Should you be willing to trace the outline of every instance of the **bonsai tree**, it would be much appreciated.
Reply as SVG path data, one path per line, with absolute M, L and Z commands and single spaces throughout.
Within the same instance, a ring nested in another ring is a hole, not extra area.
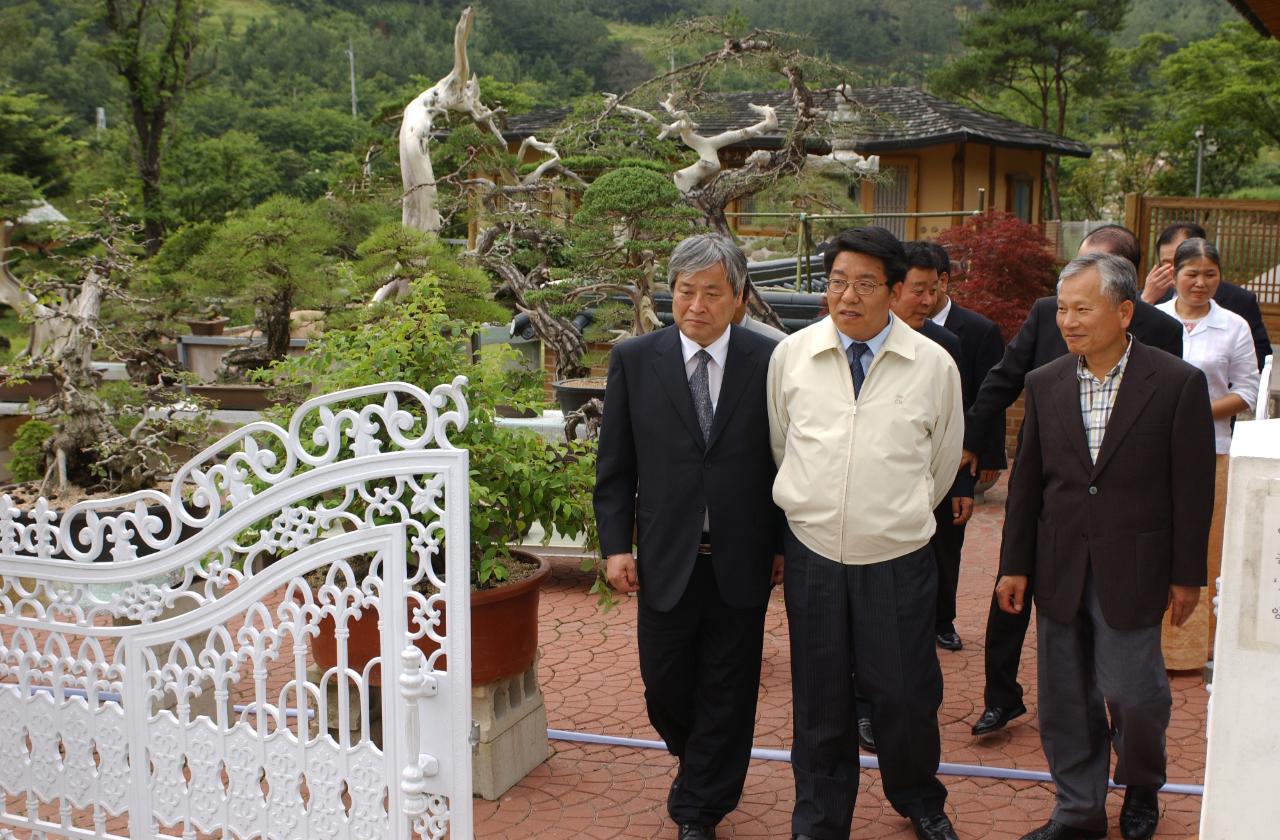
M 43 478 L 40 494 L 64 496 L 73 488 L 127 492 L 154 485 L 174 471 L 170 453 L 175 445 L 199 440 L 207 429 L 203 414 L 190 415 L 191 402 L 178 406 L 181 395 L 160 385 L 160 372 L 142 373 L 163 357 L 140 339 L 137 328 L 109 320 L 104 314 L 108 300 L 116 305 L 112 309 L 136 325 L 147 304 L 126 292 L 136 268 L 135 234 L 141 229 L 127 221 L 121 198 L 110 196 L 90 202 L 98 217 L 90 228 L 65 235 L 64 255 L 52 265 L 59 271 L 41 270 L 22 278 L 9 275 L 23 293 L 40 302 L 25 312 L 50 339 L 42 352 L 27 359 L 22 366 L 0 369 L 0 378 L 13 381 L 46 374 L 52 378 L 56 394 L 33 410 L 38 417 L 19 430 L 24 459 L 19 461 L 17 478 Z M 122 383 L 104 383 L 92 364 L 94 350 L 102 350 L 134 364 L 140 379 L 158 383 L 150 387 L 137 387 Z
M 938 240 L 948 251 L 954 267 L 948 292 L 962 304 L 988 317 L 1000 327 L 1003 336 L 1007 341 L 1016 333 L 1035 299 L 1053 293 L 1059 265 L 1050 243 L 1039 229 L 1007 213 L 992 211 L 968 218 L 962 226 L 948 229 L 939 235 Z
M 222 226 L 214 230 L 199 253 L 190 259 L 189 269 L 193 282 L 191 293 L 198 301 L 225 301 L 228 307 L 253 307 L 255 325 L 264 337 L 263 343 L 231 351 L 223 359 L 224 369 L 230 374 L 262 368 L 287 355 L 290 338 L 290 314 L 297 307 L 322 309 L 342 299 L 342 289 L 337 282 L 336 261 L 329 253 L 338 239 L 319 202 L 308 204 L 291 197 L 277 195 L 250 210 L 231 216 Z
M 636 335 L 654 326 L 646 309 L 653 266 L 664 255 L 651 244 L 602 249 L 609 233 L 623 241 L 634 222 L 663 220 L 665 241 L 677 240 L 681 232 L 693 232 L 696 220 L 728 236 L 727 210 L 732 205 L 781 181 L 792 180 L 808 165 L 829 163 L 841 167 L 850 179 L 873 172 L 876 164 L 847 148 L 846 136 L 854 124 L 846 86 L 838 84 L 826 92 L 836 107 L 830 113 L 816 107 L 807 80 L 811 75 L 842 83 L 844 72 L 831 65 L 783 46 L 778 34 L 760 30 L 735 34 L 705 19 L 684 24 L 679 34 L 686 40 L 720 39 L 716 48 L 621 95 L 609 95 L 592 110 L 580 107 L 549 143 L 527 137 L 521 150 L 534 149 L 544 157 L 530 172 L 441 179 L 458 187 L 454 206 L 480 207 L 483 231 L 472 254 L 502 280 L 502 288 L 528 316 L 544 344 L 556 351 L 558 378 L 584 375 L 585 340 L 574 320 L 584 305 L 615 294 L 630 299 L 632 322 L 626 332 Z M 719 78 L 745 72 L 786 82 L 793 118 L 786 136 L 775 151 L 756 151 L 737 168 L 725 168 L 719 155 L 722 148 L 778 129 L 781 123 L 773 106 L 753 105 L 758 122 L 712 136 L 698 134 L 697 109 L 716 106 L 715 95 L 706 91 Z M 750 304 L 757 317 L 779 326 L 776 316 L 757 293 Z M 653 156 L 639 165 L 656 169 L 664 184 L 635 172 L 634 155 L 648 152 Z M 584 191 L 576 169 L 604 172 Z M 603 327 L 617 326 L 619 312 L 605 309 Z M 604 255 L 618 258 L 612 273 L 594 258 Z M 575 216 L 559 208 L 580 197 L 581 207 Z M 647 274 L 642 250 L 654 252 Z M 441 209 L 447 207 L 446 195 L 439 191 Z M 602 180 L 598 198 L 588 196 Z M 810 153 L 830 148 L 826 156 Z M 686 149 L 697 153 L 690 163 Z

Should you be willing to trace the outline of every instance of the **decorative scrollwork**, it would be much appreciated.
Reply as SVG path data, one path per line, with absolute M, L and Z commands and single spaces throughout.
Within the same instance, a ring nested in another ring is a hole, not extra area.
M 464 547 L 465 512 L 446 510 L 447 483 L 466 483 L 465 456 L 448 439 L 469 420 L 462 377 L 429 391 L 400 382 L 354 389 L 312 399 L 296 410 L 286 427 L 259 421 L 234 432 L 181 467 L 169 491 L 142 491 L 116 499 L 85 501 L 59 513 L 42 498 L 26 512 L 0 495 L 0 756 L 0 790 L 17 803 L 65 801 L 90 810 L 97 829 L 128 809 L 136 767 L 146 767 L 149 814 L 129 816 L 143 830 L 181 826 L 182 835 L 271 836 L 334 838 L 402 838 L 414 823 L 427 838 L 449 833 L 448 801 L 470 802 L 469 771 L 445 784 L 435 769 L 415 790 L 417 810 L 389 807 L 407 788 L 394 783 L 404 743 L 384 750 L 381 702 L 392 693 L 377 683 L 412 671 L 423 692 L 456 676 L 447 672 L 445 602 L 464 615 L 469 582 Z M 27 813 L 0 804 L 5 820 L 26 827 Z M 373 646 L 354 641 L 359 626 L 376 628 Z M 381 659 L 387 643 L 406 653 L 389 664 Z M 448 570 L 441 561 L 447 543 L 451 548 Z M 465 637 L 465 620 L 449 624 Z M 468 698 L 454 686 L 444 695 Z

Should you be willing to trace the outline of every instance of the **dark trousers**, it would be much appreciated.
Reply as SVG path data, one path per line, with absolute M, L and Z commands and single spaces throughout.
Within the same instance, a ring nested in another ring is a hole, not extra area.
M 1086 579 L 1081 606 L 1069 624 L 1060 624 L 1039 611 L 1037 618 L 1038 637 L 1039 713 L 1042 744 L 1056 788 L 1056 805 L 1052 818 L 1059 823 L 1088 830 L 1105 831 L 1108 823 L 1105 807 L 1111 747 L 1116 753 L 1115 780 L 1118 784 L 1159 787 L 1165 783 L 1166 760 L 1165 741 L 1172 700 L 1161 648 L 1161 625 L 1131 630 L 1115 630 L 1105 623 L 1090 574 Z
M 985 684 L 984 699 L 987 707 L 997 706 L 1006 709 L 1023 704 L 1024 691 L 1017 678 L 1023 646 L 1031 615 L 1034 578 L 1029 576 L 1022 613 L 1014 614 L 1001 611 L 993 589 L 985 633 Z
M 938 633 L 949 631 L 956 617 L 956 606 L 961 559 L 965 530 L 965 525 L 954 526 L 951 499 L 947 498 L 935 511 L 936 530 L 931 542 L 938 575 L 938 592 L 936 606 L 935 628 Z
M 943 681 L 934 643 L 936 568 L 928 546 L 895 559 L 870 565 L 845 565 L 811 552 L 789 532 L 786 537 L 785 595 L 791 643 L 794 723 L 792 761 L 797 795 L 791 830 L 822 840 L 843 840 L 849 836 L 858 785 L 858 764 L 854 706 L 855 686 L 869 701 L 886 798 L 899 814 L 910 817 L 941 813 L 947 792 L 935 775 L 941 754 L 937 712 L 942 700 Z
M 663 613 L 647 606 L 642 588 L 639 597 L 637 631 L 640 664 L 649 719 L 671 753 L 681 760 L 682 772 L 668 799 L 669 814 L 676 823 L 716 824 L 738 804 L 745 780 L 753 738 L 761 664 L 766 603 L 744 610 L 725 605 L 715 581 L 710 557 L 699 556 L 684 594 L 672 610 Z

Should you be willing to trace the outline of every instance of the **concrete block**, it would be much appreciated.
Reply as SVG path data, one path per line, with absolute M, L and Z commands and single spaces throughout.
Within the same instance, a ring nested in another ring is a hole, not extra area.
M 487 800 L 496 800 L 551 755 L 547 737 L 547 719 L 544 698 L 537 680 L 537 662 L 523 674 L 472 688 L 472 714 L 480 735 L 473 760 L 473 784 L 475 794 Z

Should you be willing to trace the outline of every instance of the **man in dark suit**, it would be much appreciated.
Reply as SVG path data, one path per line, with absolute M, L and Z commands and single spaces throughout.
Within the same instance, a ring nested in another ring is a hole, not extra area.
M 998 326 L 989 319 L 956 303 L 948 294 L 950 275 L 950 258 L 945 248 L 935 242 L 928 245 L 937 265 L 938 290 L 930 316 L 931 321 L 944 327 L 958 338 L 961 351 L 958 363 L 966 412 L 973 404 L 988 373 L 1002 359 L 1004 343 Z M 938 623 L 938 644 L 945 649 L 960 650 L 963 643 L 954 627 L 956 586 L 967 517 L 956 517 L 948 523 L 939 522 L 939 530 L 935 537 L 935 550 L 955 557 L 955 579 L 950 581 L 949 600 L 942 599 L 941 578 Z M 977 451 L 979 481 L 993 482 L 1007 465 L 1004 448 L 1004 413 L 1001 409 L 993 422 L 987 423 L 988 439 L 983 447 Z
M 746 277 L 746 259 L 731 240 L 711 233 L 685 239 L 673 252 L 669 264 L 675 326 L 623 342 L 612 350 L 599 443 L 594 504 L 609 583 L 620 593 L 638 592 L 637 631 L 640 665 L 650 721 L 680 764 L 667 803 L 681 840 L 713 839 L 715 826 L 739 802 L 749 761 L 760 675 L 764 619 L 770 587 L 781 580 L 780 515 L 770 496 L 776 470 L 771 455 L 765 384 L 773 340 L 730 324 Z
M 1156 792 L 1166 781 L 1165 734 L 1173 705 L 1160 644 L 1162 616 L 1169 609 L 1172 625 L 1181 626 L 1194 610 L 1206 578 L 1206 556 L 1214 490 L 1214 428 L 1205 375 L 1197 368 L 1134 340 L 1128 331 L 1137 294 L 1135 273 L 1128 262 L 1107 254 L 1088 254 L 1069 263 L 1059 279 L 1057 321 L 1071 354 L 1030 373 L 1026 382 L 1026 416 L 1010 482 L 996 595 L 1002 611 L 1025 613 L 1028 581 L 1036 578 L 1040 728 L 1042 743 L 1056 787 L 1056 805 L 1050 820 L 1022 840 L 1082 840 L 1107 837 L 1106 799 L 1111 746 L 1118 753 L 1114 781 L 1127 787 L 1119 825 L 1125 840 L 1145 840 L 1154 835 L 1160 815 Z
M 1155 305 L 1165 302 L 1175 296 L 1173 261 L 1178 246 L 1188 238 L 1208 239 L 1205 229 L 1194 222 L 1180 221 L 1169 225 L 1162 230 L 1156 241 L 1157 261 L 1148 274 L 1141 291 L 1142 300 Z M 1260 371 L 1271 350 L 1271 344 L 1256 295 L 1252 291 L 1223 279 L 1213 297 L 1217 304 L 1243 317 L 1250 328 Z
M 973 512 L 974 477 L 968 469 L 960 469 L 949 496 L 934 511 L 936 527 L 931 543 L 938 572 L 938 592 L 935 622 L 935 633 L 937 646 L 950 651 L 962 650 L 962 641 L 955 630 L 956 602 L 964 529 Z M 905 242 L 908 270 L 907 279 L 895 289 L 891 307 L 896 316 L 944 347 L 953 358 L 961 377 L 962 398 L 966 403 L 972 399 L 966 381 L 967 361 L 960 338 L 952 331 L 932 320 L 942 288 L 937 254 L 929 242 Z
M 961 461 L 977 471 L 977 455 L 992 434 L 990 426 L 1021 394 L 1026 374 L 1066 354 L 1068 349 L 1056 324 L 1057 297 L 1038 298 L 1018 333 L 1005 349 L 1001 362 L 990 370 L 966 416 L 965 453 Z M 1010 615 L 1000 609 L 993 595 L 985 635 L 985 710 L 971 730 L 975 736 L 992 733 L 1026 712 L 1022 688 L 1016 678 L 1030 613 Z M 1139 342 L 1181 358 L 1183 327 L 1174 319 L 1139 299 L 1135 304 L 1129 330 Z M 1123 257 L 1137 270 L 1140 258 L 1136 237 L 1126 229 L 1115 224 L 1098 228 L 1082 241 L 1079 254 L 1102 252 Z

